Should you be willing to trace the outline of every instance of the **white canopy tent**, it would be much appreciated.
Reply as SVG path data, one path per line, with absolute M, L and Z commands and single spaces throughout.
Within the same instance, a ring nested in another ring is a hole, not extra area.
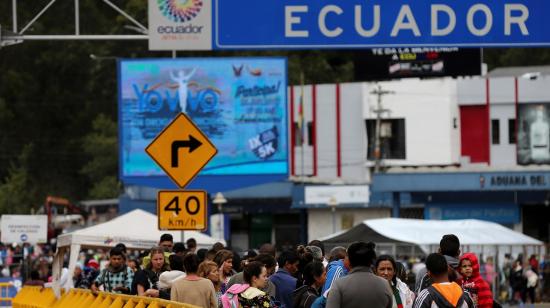
M 137 209 L 125 214 L 117 217 L 107 222 L 96 225 L 69 233 L 60 235 L 57 240 L 58 247 L 70 246 L 75 244 L 87 247 L 113 247 L 119 243 L 124 243 L 128 249 L 149 249 L 158 244 L 161 235 L 165 233 L 172 234 L 176 243 L 182 241 L 182 232 L 178 231 L 162 231 L 158 230 L 158 216 L 139 209 Z M 225 243 L 220 239 L 215 239 L 205 234 L 195 231 L 184 231 L 184 240 L 191 238 L 196 239 L 198 248 L 210 248 L 214 243 L 219 242 Z
M 157 245 L 161 235 L 165 233 L 172 234 L 175 242 L 185 241 L 190 238 L 194 238 L 197 242 L 197 248 L 209 248 L 217 242 L 225 243 L 224 239 L 216 239 L 202 233 L 195 231 L 162 231 L 158 230 L 158 216 L 142 210 L 137 209 L 126 214 L 117 217 L 107 222 L 58 236 L 57 241 L 57 254 L 53 265 L 54 281 L 59 279 L 63 262 L 64 254 L 70 249 L 69 269 L 69 273 L 73 273 L 81 248 L 110 248 L 119 243 L 125 244 L 128 249 L 149 249 Z
M 390 247 L 391 251 L 385 251 L 394 255 L 414 255 L 414 247 L 420 248 L 417 252 L 425 254 L 436 251 L 443 234 L 455 234 L 459 239 L 463 250 L 476 252 L 480 247 L 483 253 L 485 249 L 492 249 L 494 253 L 498 255 L 499 247 L 501 252 L 512 252 L 513 247 L 519 247 L 523 253 L 528 246 L 540 254 L 543 243 L 533 238 L 505 227 L 496 223 L 472 219 L 462 220 L 427 220 L 392 218 L 366 220 L 348 230 L 333 234 L 321 239 L 328 247 L 345 246 L 355 241 L 373 241 L 379 246 Z M 406 249 L 399 251 L 399 247 L 412 247 L 412 253 Z

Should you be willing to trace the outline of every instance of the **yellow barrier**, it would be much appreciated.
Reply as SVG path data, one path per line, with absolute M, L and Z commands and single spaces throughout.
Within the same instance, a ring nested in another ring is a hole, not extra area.
M 17 295 L 12 301 L 12 308 L 44 308 L 48 307 L 57 308 L 91 307 L 96 308 L 196 308 L 196 306 L 182 303 L 153 298 L 128 295 L 101 292 L 95 297 L 90 290 L 78 289 L 72 289 L 61 296 L 59 300 L 56 299 L 52 289 L 46 288 L 26 286 L 21 289 Z
M 12 288 L 12 283 L 8 282 L 2 282 L 4 283 L 0 283 L 0 302 L 6 301 L 7 302 L 11 302 L 13 298 L 9 297 L 9 290 L 11 286 Z

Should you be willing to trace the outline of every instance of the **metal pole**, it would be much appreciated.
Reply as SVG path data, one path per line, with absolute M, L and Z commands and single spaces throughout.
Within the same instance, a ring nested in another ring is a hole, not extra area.
M 333 234 L 336 233 L 336 221 L 335 210 L 335 206 L 333 206 L 331 207 L 332 215 L 332 222 L 333 230 Z
M 305 137 L 304 130 L 303 126 L 305 122 L 304 101 L 304 74 L 302 71 L 300 74 L 301 91 L 300 100 L 301 116 L 299 120 L 300 122 L 300 131 L 301 153 L 301 175 L 302 187 L 305 191 L 305 173 L 304 168 L 305 170 L 304 161 L 304 149 L 305 143 L 304 141 Z
M 17 0 L 12 0 L 12 6 L 13 24 L 13 32 L 16 33 L 17 33 L 18 29 L 17 22 Z
M 74 0 L 75 2 L 75 35 L 79 35 L 80 34 L 80 30 L 79 21 L 80 20 L 79 13 L 79 0 Z
M 376 124 L 374 153 L 375 161 L 375 173 L 378 173 L 380 171 L 381 163 L 381 134 L 380 130 L 381 126 L 381 116 L 383 112 L 389 112 L 389 110 L 382 109 L 382 96 L 395 93 L 392 91 L 388 91 L 382 90 L 381 86 L 377 84 L 377 88 L 369 93 L 377 95 L 377 106 L 374 111 L 376 114 Z
M 381 87 L 379 84 L 376 93 L 377 91 L 377 108 L 376 119 L 375 142 L 374 156 L 375 158 L 375 173 L 378 173 L 380 170 L 381 161 L 380 144 L 380 138 L 381 116 L 381 112 L 380 112 L 382 108 L 381 101 L 382 96 L 381 93 Z
M 41 17 L 56 0 L 52 0 L 27 24 L 21 31 L 20 34 L 22 34 L 37 20 Z
M 224 215 L 222 211 L 222 203 L 217 203 L 217 208 L 220 221 L 220 227 L 222 234 L 222 239 L 226 240 L 225 239 L 225 219 Z

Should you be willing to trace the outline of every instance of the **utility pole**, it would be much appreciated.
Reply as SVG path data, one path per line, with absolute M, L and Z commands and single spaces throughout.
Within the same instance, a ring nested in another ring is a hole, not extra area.
M 380 133 L 381 127 L 381 115 L 386 112 L 388 113 L 391 111 L 388 109 L 382 109 L 382 97 L 385 95 L 392 94 L 396 93 L 394 91 L 382 90 L 382 86 L 378 85 L 377 84 L 377 88 L 371 91 L 370 94 L 377 96 L 377 107 L 373 111 L 376 115 L 375 143 L 374 153 L 375 161 L 375 173 L 380 172 L 381 162 L 381 131 Z

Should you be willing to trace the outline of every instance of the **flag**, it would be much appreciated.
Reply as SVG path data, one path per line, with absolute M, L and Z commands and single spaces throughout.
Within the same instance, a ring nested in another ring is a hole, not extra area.
M 299 144 L 303 145 L 305 136 L 304 127 L 304 83 L 303 74 L 302 72 L 301 79 L 301 89 L 299 105 L 298 114 L 298 119 L 299 139 Z

